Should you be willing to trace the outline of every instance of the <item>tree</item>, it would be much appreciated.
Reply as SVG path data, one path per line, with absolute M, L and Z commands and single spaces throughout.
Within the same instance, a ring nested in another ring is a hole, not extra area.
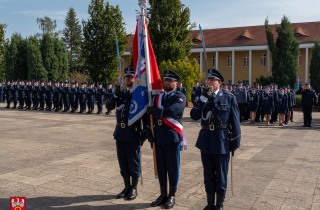
M 114 7 L 107 2 L 104 5 L 104 0 L 92 0 L 88 10 L 89 16 L 86 22 L 82 20 L 84 41 L 83 40 L 82 51 L 84 59 L 84 67 L 88 72 L 90 78 L 94 81 L 100 81 L 105 83 L 108 81 L 113 81 L 117 75 L 117 68 L 118 66 L 116 44 L 114 30 L 116 30 L 120 54 L 124 52 L 127 42 L 123 18 L 119 6 Z
M 277 84 L 282 85 L 290 84 L 291 87 L 294 87 L 296 80 L 296 76 L 298 60 L 299 50 L 299 44 L 300 44 L 298 40 L 296 40 L 294 31 L 291 26 L 289 19 L 285 16 L 281 19 L 281 25 L 279 26 L 275 25 L 278 37 L 275 43 L 274 41 L 273 34 L 270 27 L 268 23 L 268 19 L 265 20 L 265 26 L 267 39 L 269 48 L 272 53 L 272 60 L 273 64 L 272 69 L 272 75 L 274 80 Z
M 180 60 L 173 62 L 172 63 L 169 59 L 166 63 L 166 61 L 162 61 L 159 67 L 160 75 L 163 80 L 164 72 L 165 70 L 169 69 L 175 72 L 181 77 L 181 81 L 186 89 L 186 93 L 191 93 L 192 92 L 192 88 L 194 85 L 194 80 L 199 80 L 201 77 L 200 68 L 199 70 L 199 65 L 195 59 L 191 62 L 185 60 Z M 187 94 L 187 98 L 187 101 L 190 102 L 191 100 L 191 94 Z
M 28 45 L 28 70 L 29 68 L 28 75 L 28 79 L 43 80 L 47 80 L 48 76 L 48 72 L 46 70 L 43 65 L 42 55 L 41 54 L 39 41 L 36 36 L 32 36 L 29 38 Z
M 44 33 L 48 33 L 52 36 L 58 37 L 60 32 L 61 31 L 55 32 L 56 26 L 57 28 L 56 20 L 54 20 L 52 21 L 49 17 L 45 16 L 43 17 L 45 18 L 37 18 L 37 24 L 39 25 L 39 29 L 43 30 L 42 31 L 42 35 L 46 34 Z M 39 33 L 37 33 L 37 37 L 41 37 L 41 34 Z
M 63 31 L 63 41 L 64 41 L 68 51 L 68 62 L 69 72 L 79 71 L 83 71 L 82 67 L 81 50 L 81 46 L 83 38 L 82 35 L 82 30 L 77 17 L 76 19 L 76 14 L 75 9 L 71 7 L 68 12 L 65 21 L 66 28 Z
M 15 33 L 11 36 L 11 38 L 10 42 L 6 42 L 5 47 L 5 52 L 4 56 L 5 64 L 4 63 L 5 78 L 9 80 L 18 79 L 27 79 L 28 75 L 27 52 L 28 54 L 28 40 L 21 37 L 21 34 Z
M 155 54 L 157 58 L 158 66 L 162 61 L 166 61 L 170 60 L 173 61 L 184 60 L 188 56 L 193 45 L 192 39 L 190 38 L 190 34 L 195 26 L 195 24 L 190 22 L 190 10 L 188 7 L 182 8 L 180 0 L 150 0 L 149 2 L 151 7 L 148 10 L 149 23 L 148 26 L 150 38 L 152 43 Z
M 55 44 L 54 39 L 49 33 L 45 33 L 40 41 L 40 49 L 42 57 L 43 63 L 44 68 L 47 70 L 48 74 L 48 79 L 51 80 L 57 80 L 59 76 L 58 69 L 58 61 L 57 57 L 55 53 Z
M 5 30 L 7 26 L 6 24 L 0 24 L 0 82 L 4 80 L 4 62 L 5 46 L 6 41 L 5 38 L 5 32 L 6 32 Z
M 56 37 L 55 39 L 54 37 L 54 51 L 57 58 L 57 64 L 58 79 L 61 80 L 66 80 L 68 76 L 68 55 L 65 44 L 64 44 L 63 40 Z
M 312 56 L 310 66 L 310 74 L 309 78 L 310 78 L 311 85 L 316 91 L 318 94 L 320 91 L 320 44 L 319 40 L 316 40 L 312 49 Z

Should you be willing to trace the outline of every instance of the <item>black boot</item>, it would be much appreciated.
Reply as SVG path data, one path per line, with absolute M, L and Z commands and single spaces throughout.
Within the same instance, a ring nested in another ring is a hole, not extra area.
M 223 210 L 223 204 L 225 197 L 225 195 L 221 195 L 217 194 L 217 199 L 216 206 L 215 210 Z
M 215 194 L 208 194 L 207 192 L 207 201 L 208 205 L 203 209 L 206 210 L 215 210 L 215 204 L 214 206 L 215 202 Z
M 130 188 L 130 177 L 128 178 L 123 178 L 124 180 L 125 187 L 123 191 L 117 195 L 117 199 L 120 199 L 125 197 L 129 194 Z
M 130 188 L 130 191 L 126 198 L 128 199 L 126 200 L 132 200 L 136 199 L 137 195 L 138 195 L 137 190 L 138 181 L 140 180 L 137 179 L 132 179 L 132 184 Z
M 156 200 L 151 203 L 152 208 L 153 207 L 160 206 L 166 203 L 167 199 L 167 185 L 160 185 L 160 190 L 161 194 Z
M 172 186 L 170 186 L 168 199 L 167 200 L 165 204 L 164 205 L 164 209 L 170 209 L 174 207 L 175 203 L 175 195 L 177 188 Z

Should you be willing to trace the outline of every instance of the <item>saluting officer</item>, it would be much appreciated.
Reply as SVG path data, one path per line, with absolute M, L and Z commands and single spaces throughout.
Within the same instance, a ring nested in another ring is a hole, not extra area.
M 191 102 L 194 103 L 196 102 L 194 101 L 197 95 L 200 94 L 201 94 L 201 87 L 199 85 L 199 81 L 195 80 L 194 83 L 195 85 L 192 89 Z
M 196 147 L 200 149 L 202 162 L 204 170 L 204 182 L 207 195 L 207 204 L 205 210 L 223 210 L 223 204 L 227 188 L 227 181 L 228 167 L 231 151 L 233 156 L 236 149 L 240 147 L 241 131 L 240 127 L 239 110 L 236 98 L 233 94 L 219 90 L 219 86 L 224 80 L 223 76 L 216 69 L 208 69 L 208 88 L 205 88 L 200 98 L 191 111 L 190 115 L 193 120 L 201 120 L 201 128 L 196 145 Z M 232 132 L 232 136 L 233 140 L 231 141 L 228 130 L 229 128 Z M 217 194 L 216 207 L 215 204 L 215 192 Z
M 295 93 L 298 95 L 302 95 L 301 104 L 303 109 L 304 117 L 304 123 L 303 127 L 313 127 L 311 126 L 312 118 L 312 113 L 313 109 L 316 104 L 317 99 L 316 92 L 310 88 L 310 84 L 311 83 L 307 82 L 304 87 L 305 88 L 303 91 L 303 87 L 300 87 L 298 91 Z
M 182 82 L 178 82 L 178 86 L 176 90 L 182 93 L 187 97 L 186 88 L 184 87 L 183 86 Z
M 96 114 L 101 114 L 102 112 L 103 106 L 103 102 L 104 96 L 106 92 L 104 88 L 102 86 L 102 82 L 99 82 L 98 85 L 98 87 L 96 91 L 97 99 L 97 106 L 98 110 Z
M 46 101 L 46 107 L 47 111 L 51 111 L 52 109 L 52 105 L 54 93 L 55 90 L 53 86 L 52 85 L 51 80 L 49 80 L 47 84 L 46 91 L 47 100 Z
M 116 141 L 117 153 L 121 176 L 123 177 L 125 187 L 124 190 L 117 195 L 117 199 L 125 198 L 128 200 L 132 200 L 136 198 L 138 194 L 137 191 L 137 187 L 140 175 L 140 145 L 142 145 L 146 138 L 145 133 L 141 128 L 141 120 L 136 121 L 133 125 L 129 126 L 128 123 L 129 115 L 133 93 L 134 71 L 132 67 L 128 67 L 124 70 L 125 74 L 125 82 L 127 89 L 120 91 L 120 86 L 116 86 L 114 94 L 110 96 L 107 100 L 106 106 L 108 110 L 112 110 L 116 108 L 116 118 L 117 122 L 114 134 L 113 135 Z M 130 184 L 130 177 L 132 178 L 132 182 Z
M 114 93 L 114 88 L 112 87 L 112 83 L 110 82 L 106 85 L 108 85 L 108 89 L 107 87 L 105 98 L 107 102 L 107 99 L 113 95 Z M 108 115 L 112 113 L 112 111 L 107 109 L 107 112 L 104 114 Z
M 39 99 L 39 90 L 38 81 L 35 81 L 34 84 L 32 92 L 33 90 L 33 110 L 37 110 L 38 109 Z
M 235 94 L 236 98 L 240 111 L 240 121 L 241 123 L 244 119 L 245 115 L 245 106 L 247 102 L 247 92 L 243 86 L 243 81 L 238 81 L 238 86 L 235 90 Z
M 10 108 L 10 104 L 12 99 L 12 85 L 11 85 L 9 80 L 8 79 L 7 84 L 5 87 L 5 91 L 4 91 L 6 96 L 7 104 L 8 105 L 4 108 Z
M 181 77 L 171 70 L 166 70 L 164 73 L 164 85 L 165 93 L 163 93 L 154 98 L 154 107 L 148 107 L 148 113 L 153 115 L 155 121 L 154 134 L 155 138 L 152 137 L 151 130 L 147 129 L 147 133 L 148 139 L 152 146 L 154 141 L 155 143 L 156 156 L 161 195 L 150 205 L 152 206 L 159 206 L 163 204 L 165 209 L 173 208 L 175 204 L 175 196 L 178 184 L 179 176 L 180 157 L 181 143 L 183 140 L 183 133 L 181 121 L 186 102 L 186 98 L 184 94 L 175 90 Z M 169 177 L 169 194 L 167 194 L 167 177 Z M 169 118 L 171 121 L 168 123 Z

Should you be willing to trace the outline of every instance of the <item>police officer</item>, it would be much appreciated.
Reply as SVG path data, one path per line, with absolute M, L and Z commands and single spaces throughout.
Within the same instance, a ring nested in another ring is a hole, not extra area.
M 79 91 L 80 89 L 78 81 L 75 81 L 76 96 L 74 107 L 74 112 L 78 110 L 79 104 Z
M 25 95 L 26 93 L 26 108 L 30 110 L 31 109 L 32 99 L 32 89 L 33 87 L 30 80 L 28 80 L 26 86 Z
M 22 109 L 24 108 L 25 98 L 25 93 L 26 87 L 23 79 L 22 81 L 21 79 L 20 83 L 21 83 L 18 88 L 19 100 L 19 105 L 18 109 Z
M 249 106 L 247 102 L 245 105 L 245 109 L 244 107 L 245 111 L 244 118 L 246 120 L 248 120 L 250 115 Z M 247 94 L 247 101 L 248 103 L 249 95 L 251 92 L 251 90 L 249 84 L 246 84 L 245 87 Z
M 240 143 L 241 135 L 239 109 L 237 105 L 237 101 L 235 96 L 229 93 L 219 90 L 219 86 L 224 80 L 223 76 L 216 69 L 208 69 L 208 84 L 209 88 L 205 88 L 198 101 L 190 113 L 191 118 L 194 120 L 201 120 L 201 128 L 197 142 L 196 147 L 200 149 L 202 162 L 204 170 L 204 182 L 207 195 L 207 204 L 205 210 L 223 210 L 223 204 L 227 188 L 227 181 L 228 165 L 231 151 L 233 156 L 235 150 L 240 147 Z M 228 129 L 232 130 L 232 135 L 233 141 L 230 141 Z M 215 192 L 217 194 L 216 207 L 215 204 Z
M 68 85 L 69 82 L 67 81 L 66 80 L 65 85 L 63 89 L 63 96 L 64 108 L 63 112 L 68 112 L 69 110 L 69 99 L 70 87 Z
M 60 99 L 59 110 L 62 110 L 63 109 L 64 101 L 63 95 L 64 87 L 64 82 L 62 81 L 60 81 L 60 89 L 61 95 Z
M 10 108 L 10 104 L 12 99 L 12 84 L 11 86 L 10 81 L 7 81 L 7 83 L 5 87 L 5 91 L 4 91 L 6 96 L 7 104 L 8 105 L 4 108 Z
M 70 92 L 69 96 L 70 96 L 71 109 L 71 113 L 75 113 L 76 109 L 76 103 L 78 92 L 77 92 L 78 90 L 75 85 L 77 83 L 73 82 L 71 84 Z
M 247 102 L 247 92 L 243 86 L 243 81 L 238 81 L 238 86 L 235 90 L 235 94 L 236 98 L 240 111 L 240 121 L 241 123 L 244 119 L 245 115 L 245 106 Z
M 108 85 L 108 87 L 106 91 L 105 90 L 106 94 L 105 96 L 106 102 L 108 98 L 112 96 L 114 92 L 114 88 L 112 87 L 112 83 L 110 82 L 106 85 Z M 112 113 L 112 111 L 110 110 L 106 110 L 108 111 L 104 114 L 108 115 Z
M 307 82 L 304 87 L 300 87 L 298 91 L 295 93 L 298 95 L 302 95 L 301 104 L 303 109 L 304 117 L 304 123 L 303 127 L 313 127 L 311 126 L 312 118 L 312 111 L 314 107 L 315 104 L 316 106 L 317 97 L 315 91 L 311 89 L 310 84 L 311 83 Z
M 174 124 L 178 124 L 182 127 L 181 121 L 186 102 L 186 98 L 183 93 L 176 91 L 176 87 L 178 84 L 178 80 L 180 80 L 180 76 L 171 70 L 166 70 L 164 73 L 164 86 L 165 92 L 156 97 L 155 96 L 154 107 L 148 107 L 148 113 L 153 115 L 155 124 L 154 131 L 154 139 L 149 128 L 147 132 L 148 139 L 152 146 L 154 141 L 155 143 L 156 156 L 161 195 L 150 205 L 153 206 L 159 206 L 163 204 L 165 209 L 173 208 L 175 204 L 175 196 L 178 184 L 179 176 L 180 155 L 181 143 L 183 140 L 182 131 L 179 133 L 175 126 L 166 123 L 168 118 L 174 121 Z M 169 177 L 169 194 L 167 194 L 167 177 Z
M 87 114 L 92 114 L 94 109 L 95 102 L 94 101 L 95 90 L 93 86 L 93 82 L 90 82 L 89 89 L 88 87 L 87 93 L 87 97 L 86 95 L 87 100 L 88 110 Z
M 275 104 L 273 111 L 273 121 L 276 122 L 278 118 L 277 106 Z M 273 91 L 275 98 L 279 93 L 278 85 L 276 84 L 274 84 L 274 88 Z M 277 101 L 276 98 L 274 99 L 275 103 Z
M 2 83 L 0 83 L 0 103 L 3 103 L 4 101 L 4 87 Z
M 85 82 L 83 82 L 82 84 L 81 82 L 81 87 L 79 91 L 80 108 L 80 111 L 77 113 L 82 113 L 86 112 L 86 94 L 87 90 L 85 86 Z
M 13 110 L 14 109 L 18 108 L 15 106 L 17 106 L 19 90 L 19 85 L 18 85 L 16 80 L 14 80 L 13 83 L 11 90 L 12 99 L 14 104 Z
M 285 120 L 285 114 L 287 113 L 288 107 L 288 101 L 289 95 L 285 94 L 284 92 L 284 88 L 280 88 L 280 92 L 276 95 L 276 99 L 275 103 L 277 108 L 279 122 L 279 126 L 284 126 Z
M 33 110 L 37 110 L 38 109 L 39 101 L 39 90 L 38 81 L 35 81 L 34 84 L 32 92 L 33 90 Z
M 259 108 L 260 99 L 260 95 L 257 93 L 256 92 L 256 88 L 255 90 L 254 86 L 248 94 L 248 107 L 250 114 L 250 123 L 255 124 L 256 119 L 256 115 Z
M 293 121 L 293 107 L 295 106 L 296 102 L 295 92 L 290 88 L 290 85 L 288 85 L 288 93 L 292 94 L 291 95 L 291 103 L 289 105 L 289 118 L 292 123 Z
M 51 111 L 52 109 L 52 104 L 53 100 L 54 92 L 55 91 L 53 86 L 52 85 L 51 80 L 49 80 L 47 84 L 46 91 L 47 100 L 46 101 L 46 107 L 47 111 Z
M 262 105 L 264 116 L 264 117 L 266 120 L 266 125 L 269 125 L 271 118 L 272 111 L 274 106 L 274 97 L 273 93 L 270 92 L 270 87 L 268 86 L 265 87 L 265 92 L 262 93 Z
M 40 82 L 39 92 L 40 100 L 40 106 L 39 110 L 44 110 L 45 103 L 46 97 L 46 85 L 45 87 L 44 82 L 42 79 Z
M 61 92 L 62 94 L 61 88 L 62 88 L 64 87 L 60 87 L 60 82 L 58 81 L 56 81 L 55 94 L 55 107 L 54 111 L 59 112 L 60 108 L 61 100 Z
M 106 106 L 108 110 L 112 110 L 116 108 L 116 116 L 117 122 L 115 131 L 113 135 L 116 141 L 117 153 L 121 176 L 123 177 L 125 187 L 122 192 L 117 195 L 117 199 L 125 198 L 128 200 L 132 200 L 136 198 L 138 194 L 137 191 L 137 187 L 140 175 L 140 147 L 143 143 L 146 138 L 145 133 L 141 128 L 141 120 L 136 121 L 133 125 L 129 126 L 128 124 L 129 114 L 133 93 L 134 71 L 132 67 L 128 67 L 124 70 L 125 74 L 125 82 L 127 89 L 121 91 L 120 86 L 116 86 L 114 94 L 110 96 L 107 100 Z M 130 176 L 133 179 L 130 183 Z
M 176 90 L 184 94 L 185 96 L 186 98 L 187 96 L 187 94 L 185 86 L 184 88 L 182 82 L 178 82 L 178 86 Z
M 97 106 L 98 110 L 96 114 L 100 114 L 102 113 L 103 105 L 103 100 L 106 93 L 105 89 L 102 87 L 102 83 L 100 81 L 98 84 L 98 87 L 96 91 L 97 101 Z
M 195 80 L 194 83 L 196 85 L 192 88 L 192 92 L 191 99 L 192 103 L 196 103 L 194 101 L 196 97 L 197 94 L 201 94 L 201 87 L 199 85 L 199 81 Z

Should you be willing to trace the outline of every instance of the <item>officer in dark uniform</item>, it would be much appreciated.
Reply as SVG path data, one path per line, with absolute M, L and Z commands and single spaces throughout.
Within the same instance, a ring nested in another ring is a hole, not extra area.
M 194 101 L 197 95 L 197 94 L 201 93 L 201 87 L 199 85 L 199 81 L 195 80 L 197 81 L 194 81 L 195 86 L 192 88 L 191 102 L 194 103 L 195 103 Z
M 100 81 L 98 84 L 98 87 L 96 91 L 97 101 L 97 106 L 98 110 L 96 114 L 101 114 L 103 109 L 103 100 L 106 93 L 105 89 L 102 87 L 102 83 Z
M 62 110 L 63 108 L 64 103 L 63 96 L 64 86 L 64 82 L 62 81 L 60 81 L 60 89 L 61 95 L 60 99 L 59 110 Z
M 91 82 L 87 91 L 87 96 L 86 96 L 88 108 L 88 110 L 87 114 L 92 114 L 94 109 L 95 102 L 94 101 L 95 90 L 93 86 L 93 82 Z
M 115 131 L 113 135 L 116 141 L 117 153 L 121 176 L 123 177 L 125 186 L 124 190 L 117 195 L 117 199 L 125 198 L 128 200 L 132 200 L 136 198 L 138 194 L 137 191 L 137 187 L 140 175 L 140 145 L 142 145 L 146 138 L 145 135 L 145 131 L 141 129 L 141 120 L 136 121 L 133 125 L 129 126 L 128 123 L 129 115 L 133 93 L 134 71 L 132 67 L 128 67 L 124 70 L 125 74 L 125 82 L 127 89 L 120 91 L 120 86 L 116 86 L 115 92 L 107 99 L 106 106 L 108 110 L 116 109 L 116 116 L 117 122 Z M 130 184 L 130 177 L 132 178 L 132 182 Z
M 303 109 L 304 117 L 304 123 L 303 127 L 313 127 L 311 126 L 312 118 L 312 113 L 314 106 L 315 104 L 316 106 L 317 98 L 316 93 L 315 91 L 311 89 L 310 84 L 311 83 L 307 82 L 304 87 L 304 90 L 303 87 L 298 88 L 300 89 L 295 93 L 298 95 L 302 95 L 301 104 Z
M 276 103 L 273 110 L 273 114 L 272 116 L 273 122 L 276 122 L 278 118 L 278 115 Z M 273 84 L 274 90 L 273 88 L 273 93 L 275 97 L 279 94 L 278 84 L 277 86 L 277 84 Z M 276 102 L 276 99 L 273 100 Z
M 53 100 L 54 92 L 55 91 L 53 86 L 52 85 L 51 80 L 49 80 L 47 84 L 46 91 L 47 100 L 46 101 L 46 107 L 47 111 L 51 111 L 52 109 L 52 104 Z
M 244 119 L 245 115 L 245 108 L 247 101 L 247 92 L 243 86 L 243 81 L 238 81 L 238 86 L 235 90 L 235 94 L 236 98 L 240 111 L 240 121 L 241 123 Z
M 148 113 L 153 115 L 155 124 L 154 132 L 155 139 L 152 136 L 149 123 L 149 129 L 147 129 L 147 133 L 148 139 L 151 144 L 155 143 L 156 156 L 161 195 L 151 204 L 152 207 L 164 204 L 164 209 L 169 209 L 174 207 L 175 203 L 175 196 L 178 184 L 179 178 L 180 155 L 181 145 L 183 138 L 182 134 L 176 130 L 174 126 L 166 123 L 169 117 L 182 127 L 181 121 L 186 102 L 186 98 L 183 93 L 176 91 L 176 87 L 178 84 L 178 80 L 180 80 L 180 76 L 171 70 L 166 70 L 164 73 L 164 90 L 166 91 L 155 98 L 153 107 L 148 107 Z M 169 176 L 169 194 L 167 194 L 167 186 L 168 178 Z
M 249 95 L 251 92 L 251 90 L 249 84 L 246 84 L 245 87 L 247 94 L 247 103 L 245 105 L 245 112 L 244 116 L 245 114 L 244 119 L 247 120 L 248 120 L 250 115 L 249 107 L 248 103 Z
M 55 101 L 56 99 L 55 103 L 56 102 L 54 111 L 59 112 L 60 108 L 61 100 L 61 92 L 62 94 L 61 88 L 62 88 L 64 87 L 60 87 L 60 82 L 58 81 L 56 81 L 55 94 Z
M 38 81 L 35 81 L 34 84 L 32 92 L 33 90 L 33 110 L 37 110 L 38 109 L 39 101 L 39 90 Z
M 266 124 L 269 125 L 271 118 L 272 112 L 274 105 L 274 97 L 273 93 L 270 92 L 270 87 L 266 85 L 265 90 L 262 94 L 262 105 L 264 116 L 266 120 Z
M 78 94 L 77 89 L 75 85 L 75 82 L 72 82 L 71 85 L 70 92 L 69 96 L 70 96 L 71 109 L 71 113 L 75 113 L 76 107 L 76 102 L 77 96 Z
M 277 111 L 279 116 L 279 126 L 284 126 L 285 120 L 285 114 L 287 113 L 288 107 L 288 99 L 289 95 L 284 93 L 284 88 L 280 88 L 279 94 L 278 92 L 276 95 L 275 106 L 277 107 Z
M 186 98 L 187 96 L 187 94 L 185 86 L 184 88 L 182 82 L 178 82 L 178 86 L 176 90 L 184 94 L 185 96 Z
M 44 110 L 44 108 L 46 97 L 46 86 L 44 85 L 44 81 L 40 81 L 40 85 L 41 84 L 39 88 L 40 103 L 40 107 L 39 110 Z
M 2 83 L 0 83 L 0 103 L 3 103 L 4 101 L 4 87 Z
M 110 82 L 106 85 L 108 85 L 108 87 L 106 91 L 105 90 L 106 94 L 105 97 L 106 101 L 108 101 L 106 100 L 114 94 L 114 88 L 112 87 L 112 83 Z M 104 114 L 108 115 L 112 113 L 112 111 L 110 110 L 106 110 L 108 111 Z
M 22 109 L 24 108 L 25 98 L 25 93 L 26 87 L 24 83 L 24 80 L 21 80 L 20 83 L 21 83 L 19 87 L 18 86 L 19 101 L 19 105 L 18 109 Z
M 13 83 L 11 90 L 12 99 L 14 104 L 13 110 L 14 109 L 18 108 L 15 106 L 17 106 L 19 90 L 19 85 L 18 85 L 16 80 L 14 80 Z
M 84 84 L 86 83 L 84 82 L 82 83 L 81 84 L 81 88 L 79 90 L 79 97 L 80 107 L 80 111 L 77 113 L 82 113 L 86 112 L 86 89 Z
M 32 85 L 30 80 L 29 80 L 27 81 L 26 82 L 25 93 L 26 97 L 25 95 L 26 108 L 30 110 L 31 109 L 32 97 Z
M 78 81 L 75 81 L 76 96 L 74 108 L 74 112 L 78 110 L 79 104 L 79 91 L 80 89 Z
M 295 106 L 296 102 L 295 92 L 290 88 L 290 85 L 288 85 L 288 94 L 290 91 L 291 97 L 291 103 L 289 105 L 289 118 L 292 123 L 293 121 L 293 107 Z
M 204 170 L 204 182 L 207 195 L 207 202 L 208 204 L 205 210 L 223 210 L 223 204 L 227 188 L 227 181 L 228 167 L 231 151 L 233 156 L 236 149 L 240 147 L 240 143 L 241 135 L 239 109 L 237 105 L 237 101 L 235 96 L 229 93 L 219 90 L 219 86 L 224 80 L 223 76 L 216 69 L 208 69 L 208 86 L 214 89 L 205 88 L 198 102 L 191 111 L 190 115 L 193 120 L 201 120 L 201 128 L 196 145 L 196 147 L 200 149 L 202 162 Z M 231 140 L 229 135 L 228 128 L 232 133 Z M 215 204 L 215 192 L 217 194 L 216 207 Z
M 257 111 L 258 111 L 260 100 L 260 96 L 257 92 L 256 94 L 256 88 L 255 90 L 254 86 L 248 94 L 248 108 L 250 112 L 250 123 L 255 124 L 256 116 Z
M 68 112 L 69 110 L 69 99 L 70 87 L 68 86 L 68 82 L 65 82 L 65 85 L 63 89 L 63 96 L 64 108 L 63 112 Z
M 4 91 L 6 96 L 7 104 L 8 105 L 4 108 L 10 108 L 10 104 L 12 99 L 12 84 L 11 86 L 10 81 L 7 81 L 7 83 L 5 87 L 5 91 Z

